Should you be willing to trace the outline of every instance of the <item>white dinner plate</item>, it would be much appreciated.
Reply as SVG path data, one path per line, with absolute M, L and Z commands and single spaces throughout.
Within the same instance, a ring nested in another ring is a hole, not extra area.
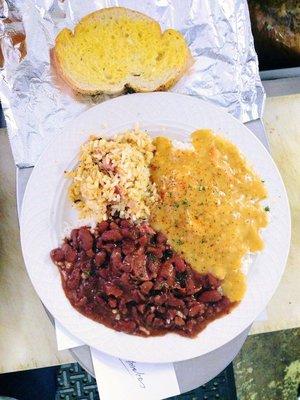
M 200 356 L 214 350 L 228 342 L 244 331 L 265 308 L 276 289 L 284 270 L 289 249 L 290 239 L 290 212 L 285 188 L 277 168 L 268 152 L 255 136 L 240 122 L 225 112 L 194 97 L 168 93 L 148 93 L 122 96 L 96 106 L 83 113 L 61 130 L 54 138 L 42 154 L 32 173 L 25 192 L 21 217 L 21 239 L 24 258 L 28 273 L 35 288 L 43 303 L 56 319 L 71 333 L 87 344 L 101 351 L 120 358 L 144 362 L 174 362 Z M 270 221 L 268 227 L 262 232 L 266 248 L 260 253 L 252 257 L 247 278 L 248 286 L 244 299 L 230 314 L 214 321 L 193 340 L 171 333 L 164 336 L 144 338 L 117 332 L 83 316 L 71 306 L 63 291 L 58 270 L 51 260 L 49 254 L 51 250 L 59 245 L 68 226 L 82 225 L 67 198 L 68 183 L 63 171 L 69 170 L 75 165 L 80 145 L 92 134 L 107 137 L 134 127 L 137 122 L 153 136 L 162 134 L 184 142 L 188 141 L 190 133 L 199 128 L 209 128 L 236 144 L 265 182 L 268 192 L 267 204 L 270 208 Z

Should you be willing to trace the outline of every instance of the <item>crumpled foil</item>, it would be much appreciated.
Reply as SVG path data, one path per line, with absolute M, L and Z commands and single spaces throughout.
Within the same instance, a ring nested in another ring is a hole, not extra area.
M 246 0 L 86 0 L 4 0 L 1 5 L 0 28 L 1 50 L 2 49 L 0 89 L 2 105 L 6 119 L 12 150 L 16 164 L 20 167 L 32 166 L 53 135 L 70 120 L 86 109 L 106 99 L 108 96 L 81 97 L 76 95 L 61 82 L 52 66 L 50 55 L 50 50 L 54 45 L 56 34 L 65 27 L 72 28 L 84 15 L 101 8 L 115 6 L 123 6 L 143 12 L 158 21 L 163 29 L 174 28 L 181 31 L 185 37 L 195 60 L 193 67 L 171 91 L 196 96 L 222 107 L 239 119 L 244 122 L 262 117 L 265 94 L 259 77 L 257 56 L 254 47 L 247 4 Z

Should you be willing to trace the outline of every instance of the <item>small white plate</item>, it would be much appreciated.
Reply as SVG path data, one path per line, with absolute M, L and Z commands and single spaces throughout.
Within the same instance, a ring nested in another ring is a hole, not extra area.
M 24 258 L 28 273 L 39 296 L 46 307 L 67 330 L 87 344 L 108 354 L 124 359 L 154 363 L 179 361 L 200 356 L 214 350 L 230 341 L 246 329 L 265 308 L 276 289 L 284 270 L 289 249 L 290 239 L 290 214 L 287 196 L 281 177 L 270 155 L 256 137 L 240 122 L 221 110 L 194 97 L 168 93 L 151 93 L 127 95 L 105 102 L 83 113 L 64 128 L 44 151 L 33 171 L 25 191 L 21 217 L 21 239 Z M 70 304 L 63 291 L 58 270 L 49 257 L 50 250 L 59 245 L 67 227 L 71 225 L 82 225 L 67 199 L 67 187 L 69 183 L 64 177 L 63 172 L 74 166 L 80 145 L 92 134 L 101 135 L 107 137 L 133 127 L 137 122 L 152 135 L 162 134 L 184 142 L 188 140 L 190 133 L 199 128 L 209 128 L 236 144 L 265 182 L 268 190 L 268 204 L 270 208 L 270 223 L 263 233 L 265 244 L 265 250 L 252 258 L 247 279 L 248 287 L 245 297 L 231 314 L 213 322 L 194 339 L 185 338 L 171 333 L 161 337 L 142 338 L 114 331 L 81 315 Z

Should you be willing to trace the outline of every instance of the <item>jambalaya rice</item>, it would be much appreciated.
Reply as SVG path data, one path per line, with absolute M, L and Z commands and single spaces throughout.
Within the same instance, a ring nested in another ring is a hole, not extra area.
M 154 146 L 150 137 L 147 133 L 137 129 L 117 135 L 114 139 L 99 138 L 91 136 L 88 142 L 81 146 L 78 166 L 66 175 L 73 180 L 69 190 L 69 197 L 79 211 L 80 218 L 88 218 L 93 217 L 100 221 L 105 220 L 111 215 L 119 214 L 120 218 L 130 218 L 135 221 L 141 219 L 146 219 L 150 213 L 150 207 L 157 198 L 156 189 L 150 178 L 149 165 L 153 157 Z

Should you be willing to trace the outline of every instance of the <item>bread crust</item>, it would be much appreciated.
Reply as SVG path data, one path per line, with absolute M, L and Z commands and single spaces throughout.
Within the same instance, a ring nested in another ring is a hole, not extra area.
M 72 79 L 69 74 L 65 71 L 60 62 L 56 52 L 56 44 L 55 45 L 52 54 L 52 58 L 55 69 L 65 82 L 76 92 L 88 95 L 106 94 L 111 95 L 121 94 L 127 89 L 131 89 L 136 92 L 163 91 L 168 89 L 177 83 L 179 80 L 194 62 L 190 50 L 186 44 L 188 55 L 185 67 L 178 71 L 173 77 L 162 83 L 159 83 L 155 88 L 148 89 L 132 82 L 130 82 L 130 76 L 127 82 L 114 85 L 107 85 L 106 89 L 98 88 L 93 89 L 91 86 L 87 87 Z M 160 34 L 164 35 L 158 22 L 144 14 L 137 11 L 121 7 L 111 7 L 98 10 L 89 14 L 81 19 L 75 27 L 73 35 L 74 37 L 76 35 L 76 31 L 79 25 L 84 24 L 86 20 L 98 19 L 103 16 L 110 15 L 114 15 L 120 16 L 127 15 L 133 18 L 154 22 L 156 26 L 159 26 Z M 64 30 L 70 32 L 72 32 L 68 29 L 64 29 L 56 36 L 56 43 L 58 42 L 60 36 Z M 149 81 L 149 87 L 153 82 Z

